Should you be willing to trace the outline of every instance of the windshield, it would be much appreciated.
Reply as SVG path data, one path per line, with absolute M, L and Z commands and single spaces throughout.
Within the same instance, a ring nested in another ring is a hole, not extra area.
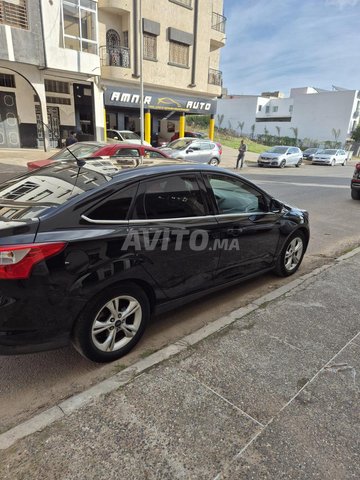
M 337 153 L 337 150 L 335 149 L 326 149 L 321 152 L 328 155 L 333 155 Z
M 78 158 L 84 158 L 90 156 L 106 144 L 95 144 L 75 143 L 68 147 L 63 149 L 59 152 L 58 152 L 50 158 L 54 160 L 65 159 L 74 159 L 73 155 L 68 151 L 68 149 Z
M 186 139 L 188 140 L 183 139 L 179 139 L 169 143 L 167 146 L 169 148 L 176 150 L 181 150 L 186 148 L 189 144 L 193 142 L 193 139 Z
M 288 148 L 289 147 L 285 147 L 277 146 L 279 147 L 274 147 L 269 150 L 268 152 L 271 153 L 275 153 L 282 154 L 287 152 Z
M 120 131 L 119 133 L 123 138 L 125 140 L 140 140 L 140 138 L 136 133 L 129 131 Z
M 319 150 L 316 148 L 309 148 L 305 150 L 304 153 L 310 154 L 313 153 L 317 152 Z

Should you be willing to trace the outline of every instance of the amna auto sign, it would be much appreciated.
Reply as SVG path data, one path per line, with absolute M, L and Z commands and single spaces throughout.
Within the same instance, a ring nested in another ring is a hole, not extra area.
M 182 112 L 212 114 L 216 113 L 216 100 L 212 100 L 200 98 L 196 99 L 192 98 L 172 95 L 168 96 L 153 92 L 147 92 L 144 96 L 144 104 L 145 108 L 157 110 L 177 111 Z M 114 106 L 130 108 L 134 108 L 139 107 L 141 98 L 138 92 L 132 89 L 127 89 L 123 91 L 113 88 L 108 87 L 105 92 L 105 106 Z

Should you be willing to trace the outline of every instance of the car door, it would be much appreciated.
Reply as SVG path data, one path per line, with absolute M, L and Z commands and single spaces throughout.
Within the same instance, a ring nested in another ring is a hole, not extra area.
M 198 157 L 198 161 L 202 163 L 208 163 L 209 161 L 212 157 L 212 152 L 214 144 L 208 141 L 201 141 L 200 143 L 199 141 L 200 147 L 200 153 Z
M 280 225 L 281 211 L 270 211 L 270 198 L 263 192 L 244 180 L 225 174 L 205 174 L 209 194 L 213 199 L 216 211 L 216 219 L 219 224 L 220 239 L 216 242 L 220 249 L 219 267 L 216 276 L 216 281 L 221 282 L 234 280 L 269 268 L 273 265 L 280 236 Z
M 190 161 L 199 162 L 202 154 L 200 146 L 200 142 L 191 142 L 187 147 L 184 153 L 185 159 Z
M 298 149 L 294 147 L 291 147 L 289 150 L 287 158 L 287 164 L 289 164 L 293 165 L 297 164 L 299 160 L 299 156 Z
M 209 210 L 206 195 L 206 191 L 201 178 L 192 173 L 176 173 L 178 174 L 153 176 L 151 179 L 141 182 L 134 210 L 129 223 L 130 227 L 129 235 L 134 239 L 134 248 L 138 250 L 138 257 L 144 268 L 152 277 L 168 298 L 176 298 L 205 289 L 212 285 L 214 275 L 218 264 L 219 252 L 213 251 L 214 241 L 218 231 L 218 224 L 214 216 Z

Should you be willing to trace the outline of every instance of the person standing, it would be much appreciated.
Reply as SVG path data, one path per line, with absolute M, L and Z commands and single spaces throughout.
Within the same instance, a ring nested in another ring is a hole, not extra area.
M 243 168 L 244 162 L 245 152 L 247 151 L 247 147 L 243 140 L 242 139 L 238 150 L 239 151 L 237 159 L 236 168 L 236 169 L 241 168 Z M 240 168 L 239 166 L 240 163 Z
M 79 141 L 78 140 L 76 137 L 76 133 L 75 131 L 71 131 L 69 136 L 66 138 L 65 145 L 67 147 Z

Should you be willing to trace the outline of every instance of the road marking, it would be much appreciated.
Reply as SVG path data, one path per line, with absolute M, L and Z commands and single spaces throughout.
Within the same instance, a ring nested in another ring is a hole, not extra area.
M 291 185 L 297 186 L 312 187 L 333 188 L 350 189 L 350 182 L 349 185 L 342 185 L 326 184 L 308 183 L 288 182 L 277 181 L 265 180 L 259 180 L 255 182 L 258 183 L 273 183 Z

